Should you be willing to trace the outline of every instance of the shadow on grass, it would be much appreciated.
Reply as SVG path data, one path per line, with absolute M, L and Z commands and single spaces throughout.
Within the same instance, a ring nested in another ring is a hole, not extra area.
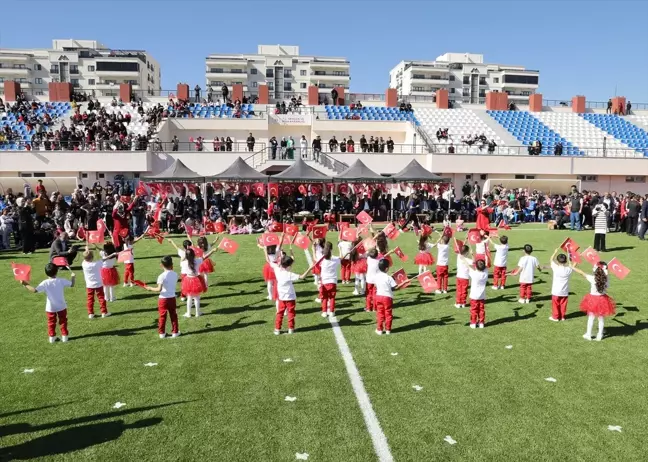
M 631 336 L 642 330 L 648 329 L 648 322 L 636 321 L 634 325 L 621 322 L 621 321 L 614 317 L 613 321 L 621 325 L 618 326 L 611 326 L 605 327 L 605 337 L 626 336 Z
M 155 330 L 157 329 L 157 319 L 155 319 L 155 322 L 149 325 L 135 328 L 126 328 L 88 334 L 70 338 L 70 341 L 76 341 L 78 340 L 96 337 L 111 337 L 109 336 L 127 337 L 137 335 L 139 332 Z
M 399 327 L 392 328 L 392 333 L 398 333 L 417 330 L 426 328 L 434 326 L 443 326 L 455 324 L 455 318 L 452 316 L 446 316 L 436 320 L 422 320 L 415 323 Z
M 632 250 L 636 248 L 633 246 L 621 246 L 619 247 L 615 247 L 606 249 L 607 252 L 615 252 L 627 250 Z
M 536 317 L 537 313 L 539 310 L 537 309 L 530 313 L 523 315 L 519 314 L 520 308 L 517 308 L 514 312 L 513 316 L 505 317 L 496 319 L 487 323 L 488 326 L 490 327 L 502 324 L 506 324 L 508 323 L 526 320 Z
M 111 312 L 111 317 L 135 314 L 145 313 L 152 314 L 157 313 L 157 307 L 153 306 L 149 307 L 151 308 L 145 309 L 147 308 L 139 309 L 127 310 L 125 311 Z
M 65 405 L 74 403 L 74 400 L 69 402 L 62 403 L 60 404 L 56 404 L 38 407 L 25 409 L 22 410 L 12 411 L 0 414 L 0 418 L 4 418 L 23 414 L 35 412 L 47 409 L 57 408 Z M 1 431 L 0 435 L 2 435 Z
M 214 332 L 226 332 L 234 330 L 242 329 L 248 327 L 256 325 L 262 325 L 267 324 L 267 321 L 257 320 L 259 321 L 245 322 L 241 322 L 247 317 L 244 317 L 239 319 L 233 323 L 229 325 L 217 326 L 213 327 L 208 323 L 205 328 L 195 331 L 188 331 L 186 335 L 196 335 L 209 333 Z

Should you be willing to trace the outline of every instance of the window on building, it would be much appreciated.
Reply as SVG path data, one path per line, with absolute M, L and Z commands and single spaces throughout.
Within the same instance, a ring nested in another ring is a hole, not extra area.
M 242 69 L 229 69 L 230 73 L 236 74 L 240 74 L 244 73 L 244 70 Z
M 79 79 L 71 79 L 71 83 L 73 87 L 79 87 Z
M 44 95 L 44 91 L 42 90 L 36 90 L 35 93 L 35 95 L 39 96 L 43 96 Z
M 52 64 L 50 68 L 50 73 L 53 73 L 58 74 L 59 72 L 59 65 L 57 64 Z
M 0 83 L 4 83 L 4 77 L 0 77 Z
M 78 65 L 72 64 L 70 66 L 70 74 L 78 74 L 79 72 Z
M 596 175 L 578 175 L 577 178 L 578 180 L 590 182 L 597 182 L 598 180 L 598 176 Z
M 88 84 L 92 86 L 95 85 L 95 79 L 88 79 Z
M 347 76 L 348 74 L 344 71 L 333 71 L 333 75 L 338 76 Z
M 307 87 L 307 83 L 300 83 L 300 88 L 302 89 L 306 89 Z
M 449 81 L 455 81 L 455 76 L 451 74 L 449 77 Z
M 258 71 L 256 68 L 252 68 L 250 72 L 251 72 L 252 75 L 257 75 Z
M 626 182 L 629 183 L 645 183 L 646 181 L 646 176 L 626 176 Z
M 455 92 L 455 88 L 450 88 L 450 94 L 454 94 Z
M 486 78 L 484 77 L 480 77 L 479 80 L 479 85 L 486 85 Z
M 270 69 L 266 69 L 266 77 L 270 78 L 274 77 L 274 69 L 268 68 Z
M 535 179 L 535 175 L 530 175 L 516 174 L 515 177 L 515 179 Z
M 267 85 L 269 89 L 274 89 L 274 82 L 267 82 Z
M 139 72 L 139 63 L 131 62 L 102 62 L 98 61 L 96 64 L 96 70 L 99 71 L 129 72 Z
M 300 70 L 300 76 L 305 76 L 307 75 L 307 71 L 305 70 Z
M 95 72 L 95 66 L 93 65 L 89 65 L 87 68 L 88 72 Z
M 500 81 L 501 80 L 497 77 L 495 77 L 494 79 L 493 77 L 493 82 L 495 83 L 499 83 Z
M 291 69 L 284 69 L 284 78 L 290 78 L 292 77 L 292 73 Z
M 252 86 L 253 88 L 257 88 L 258 84 L 257 82 L 252 82 Z
M 35 78 L 35 82 L 33 83 L 38 84 L 43 84 L 43 79 L 41 78 Z
M 521 84 L 538 85 L 538 76 L 526 75 L 504 75 L 504 83 Z
M 38 64 L 36 64 L 34 68 L 34 70 L 39 71 L 43 70 L 42 69 L 42 65 Z
M 470 77 L 468 76 L 464 76 L 463 79 L 463 84 L 466 85 L 470 84 Z
M 284 91 L 291 91 L 292 89 L 292 87 L 291 82 L 284 82 Z
M 480 90 L 479 92 L 479 96 L 480 98 L 484 98 L 486 97 L 485 94 L 485 90 Z
M 212 73 L 224 73 L 223 68 L 211 68 L 210 71 Z

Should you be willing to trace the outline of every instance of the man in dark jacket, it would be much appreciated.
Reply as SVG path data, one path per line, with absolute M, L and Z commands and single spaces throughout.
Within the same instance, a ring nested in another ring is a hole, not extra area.
M 50 262 L 56 257 L 64 257 L 67 261 L 69 267 L 76 257 L 77 253 L 77 246 L 71 246 L 69 242 L 68 237 L 66 232 L 61 231 L 58 236 L 52 243 L 50 250 L 49 258 Z
M 339 105 L 338 104 L 338 93 L 336 89 L 334 88 L 331 92 L 332 100 L 332 104 L 335 106 Z
M 640 211 L 640 205 L 635 195 L 632 195 L 628 203 L 627 208 L 628 212 L 626 224 L 626 231 L 628 235 L 635 235 L 637 230 L 638 219 Z
M 639 232 L 638 236 L 640 240 L 645 240 L 645 235 L 648 230 L 648 194 L 645 194 L 644 201 L 641 210 L 639 226 Z

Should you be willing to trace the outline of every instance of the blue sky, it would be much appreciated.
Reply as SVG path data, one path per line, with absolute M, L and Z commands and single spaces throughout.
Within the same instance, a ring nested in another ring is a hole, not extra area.
M 402 59 L 432 60 L 445 52 L 483 53 L 487 62 L 521 65 L 541 71 L 540 90 L 545 99 L 567 99 L 582 93 L 591 101 L 605 101 L 616 92 L 635 102 L 648 102 L 648 1 L 552 1 L 476 2 L 444 1 L 330 1 L 249 2 L 240 0 L 220 1 L 150 1 L 101 0 L 41 2 L 22 0 L 3 4 L 3 24 L 0 30 L 0 48 L 49 47 L 54 38 L 94 39 L 116 49 L 145 49 L 161 63 L 163 89 L 174 89 L 178 81 L 204 85 L 204 58 L 211 53 L 255 53 L 258 44 L 300 45 L 301 54 L 346 57 L 351 61 L 351 92 L 383 93 L 388 84 L 388 71 Z

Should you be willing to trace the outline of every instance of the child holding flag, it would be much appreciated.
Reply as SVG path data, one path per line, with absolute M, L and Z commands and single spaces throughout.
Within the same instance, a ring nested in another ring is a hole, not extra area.
M 158 312 L 159 316 L 158 323 L 158 334 L 161 339 L 166 338 L 166 320 L 168 315 L 170 319 L 172 338 L 176 338 L 180 335 L 178 322 L 176 298 L 176 287 L 178 280 L 178 274 L 173 271 L 173 261 L 171 256 L 166 256 L 161 259 L 161 265 L 164 271 L 157 277 L 157 287 L 143 286 L 144 289 L 151 292 L 159 293 L 158 302 Z
M 557 248 L 551 256 L 551 268 L 553 272 L 552 291 L 552 315 L 548 320 L 556 322 L 565 320 L 566 311 L 568 302 L 569 288 L 569 284 L 571 276 L 574 270 L 575 262 L 569 265 L 567 256 L 563 253 L 558 254 L 559 250 Z
M 389 264 L 384 258 L 378 262 L 378 268 L 379 272 L 375 275 L 374 281 L 375 289 L 375 302 L 377 314 L 377 323 L 376 334 L 379 335 L 385 334 L 390 335 L 392 326 L 393 314 L 392 315 L 393 301 L 393 290 L 398 290 L 411 280 L 406 280 L 397 285 L 396 281 L 387 272 L 389 268 Z

